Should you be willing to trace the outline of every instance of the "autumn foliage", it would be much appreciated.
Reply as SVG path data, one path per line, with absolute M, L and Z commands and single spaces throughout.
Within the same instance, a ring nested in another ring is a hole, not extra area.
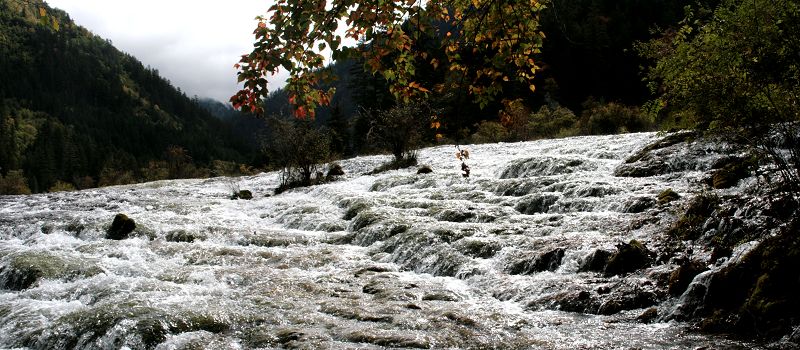
M 423 1 L 411 0 L 373 1 L 339 0 L 279 0 L 269 10 L 266 16 L 258 16 L 253 52 L 243 55 L 235 67 L 239 70 L 238 78 L 244 87 L 230 99 L 236 108 L 260 114 L 264 112 L 260 100 L 268 94 L 268 82 L 279 69 L 287 70 L 290 76 L 285 87 L 297 118 L 313 118 L 316 107 L 329 104 L 335 90 L 321 89 L 322 83 L 335 78 L 325 68 L 325 55 L 329 51 L 332 58 L 361 57 L 368 71 L 382 74 L 396 99 L 404 102 L 452 87 L 466 88 L 481 107 L 502 93 L 505 82 L 525 83 L 533 90 L 533 78 L 538 68 L 533 56 L 539 53 L 544 35 L 539 29 L 539 14 L 545 6 L 538 0 L 441 0 Z M 448 79 L 431 86 L 425 84 L 416 74 L 421 64 L 445 71 Z M 420 48 L 419 41 L 438 37 L 437 55 Z M 344 39 L 353 39 L 361 43 L 356 49 L 341 46 Z

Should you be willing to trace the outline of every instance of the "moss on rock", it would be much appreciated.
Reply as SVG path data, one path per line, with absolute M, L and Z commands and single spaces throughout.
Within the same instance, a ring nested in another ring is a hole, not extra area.
M 617 246 L 618 250 L 610 256 L 604 270 L 604 274 L 608 276 L 626 274 L 648 266 L 652 262 L 651 253 L 642 243 L 636 240 L 632 240 L 628 243 L 624 243 Z
M 658 204 L 662 205 L 667 204 L 671 202 L 681 198 L 681 196 L 673 190 L 671 188 L 663 191 L 659 193 L 658 197 L 657 195 Z
M 732 332 L 745 335 L 755 335 L 774 339 L 790 332 L 793 325 L 797 325 L 800 312 L 800 279 L 796 270 L 800 263 L 800 242 L 797 238 L 797 233 L 800 228 L 800 220 L 795 220 L 778 235 L 767 238 L 747 254 L 739 262 L 726 266 L 712 277 L 704 299 L 705 303 L 698 316 L 705 317 L 700 324 L 704 330 L 720 332 Z

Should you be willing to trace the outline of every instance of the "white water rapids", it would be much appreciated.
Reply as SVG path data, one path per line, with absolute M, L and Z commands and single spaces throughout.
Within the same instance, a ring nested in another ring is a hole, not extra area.
M 649 307 L 667 303 L 655 286 L 671 265 L 665 263 L 621 277 L 577 271 L 581 260 L 597 249 L 614 250 L 617 244 L 635 239 L 657 251 L 660 236 L 675 214 L 655 204 L 656 195 L 668 187 L 684 195 L 701 173 L 688 171 L 653 177 L 631 178 L 613 177 L 613 169 L 632 153 L 659 137 L 653 133 L 469 146 L 471 177 L 463 179 L 453 145 L 421 149 L 418 162 L 432 166 L 434 173 L 418 175 L 415 168 L 362 176 L 390 158 L 383 156 L 361 157 L 340 162 L 347 175 L 334 182 L 267 197 L 278 184 L 279 174 L 271 173 L 232 180 L 255 195 L 253 200 L 229 200 L 231 179 L 165 181 L 63 193 L 0 197 L 0 279 L 7 285 L 0 292 L 0 348 L 67 349 L 76 348 L 239 349 L 262 348 L 334 349 L 425 348 L 524 349 L 640 349 L 749 348 L 754 346 L 691 332 L 685 324 L 672 321 L 640 322 L 635 319 Z M 563 299 L 591 298 L 607 311 L 631 294 L 654 296 L 657 300 L 614 311 L 582 313 L 565 311 Z M 138 224 L 130 239 L 118 241 L 103 238 L 116 213 L 125 213 Z

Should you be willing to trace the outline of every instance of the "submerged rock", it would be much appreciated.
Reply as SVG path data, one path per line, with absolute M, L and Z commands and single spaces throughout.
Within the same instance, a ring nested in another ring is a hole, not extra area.
M 509 274 L 528 274 L 546 271 L 554 271 L 558 269 L 562 262 L 565 252 L 565 248 L 558 248 L 536 256 L 531 259 L 525 259 L 517 262 L 510 265 L 507 270 Z
M 185 230 L 176 230 L 168 233 L 165 237 L 166 240 L 170 242 L 177 242 L 192 243 L 196 240 L 202 238 L 201 236 L 188 232 Z
M 541 213 L 547 213 L 554 204 L 559 200 L 560 196 L 555 194 L 535 194 L 523 197 L 514 208 L 521 213 L 531 215 Z
M 121 213 L 116 215 L 109 229 L 107 230 L 106 235 L 106 239 L 120 240 L 128 238 L 129 234 L 137 227 L 135 221 L 124 214 Z
M 372 344 L 383 347 L 394 348 L 410 348 L 427 349 L 431 348 L 430 340 L 426 337 L 422 337 L 410 331 L 392 331 L 373 329 L 364 329 L 354 331 L 346 336 L 347 340 L 351 342 Z
M 0 267 L 0 288 L 8 290 L 18 291 L 28 289 L 40 279 L 59 279 L 72 280 L 76 278 L 88 277 L 96 275 L 102 272 L 100 268 L 86 260 L 74 260 L 70 258 L 63 257 L 45 252 L 29 252 L 21 253 L 13 256 L 5 266 Z

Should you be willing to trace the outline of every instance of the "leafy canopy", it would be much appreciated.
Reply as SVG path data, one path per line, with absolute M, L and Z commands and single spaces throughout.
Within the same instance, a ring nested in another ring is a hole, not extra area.
M 277 0 L 264 17 L 259 15 L 253 52 L 242 56 L 237 65 L 239 81 L 245 85 L 231 100 L 235 107 L 258 113 L 264 113 L 259 100 L 268 94 L 268 79 L 282 67 L 290 74 L 286 87 L 297 118 L 314 117 L 315 108 L 329 103 L 335 90 L 320 90 L 322 83 L 334 78 L 325 68 L 324 50 L 330 49 L 333 59 L 361 56 L 371 73 L 381 73 L 388 83 L 392 93 L 398 100 L 406 101 L 454 86 L 465 86 L 481 106 L 502 92 L 503 82 L 515 81 L 526 84 L 533 90 L 532 80 L 538 67 L 534 57 L 539 51 L 544 35 L 539 29 L 539 14 L 545 6 L 537 0 Z M 426 86 L 415 76 L 417 68 L 423 64 L 447 71 L 448 80 L 433 86 Z M 441 44 L 437 51 L 444 52 L 445 62 L 441 62 L 418 43 L 436 37 Z M 346 37 L 361 42 L 358 48 L 346 48 L 341 45 Z
M 682 27 L 638 47 L 644 56 L 656 61 L 647 74 L 653 91 L 658 91 L 659 95 L 653 106 L 673 119 L 675 124 L 731 134 L 743 134 L 748 137 L 762 132 L 773 123 L 800 120 L 800 29 L 800 3 L 796 0 L 760 0 L 746 1 L 724 0 L 713 10 L 690 11 Z

